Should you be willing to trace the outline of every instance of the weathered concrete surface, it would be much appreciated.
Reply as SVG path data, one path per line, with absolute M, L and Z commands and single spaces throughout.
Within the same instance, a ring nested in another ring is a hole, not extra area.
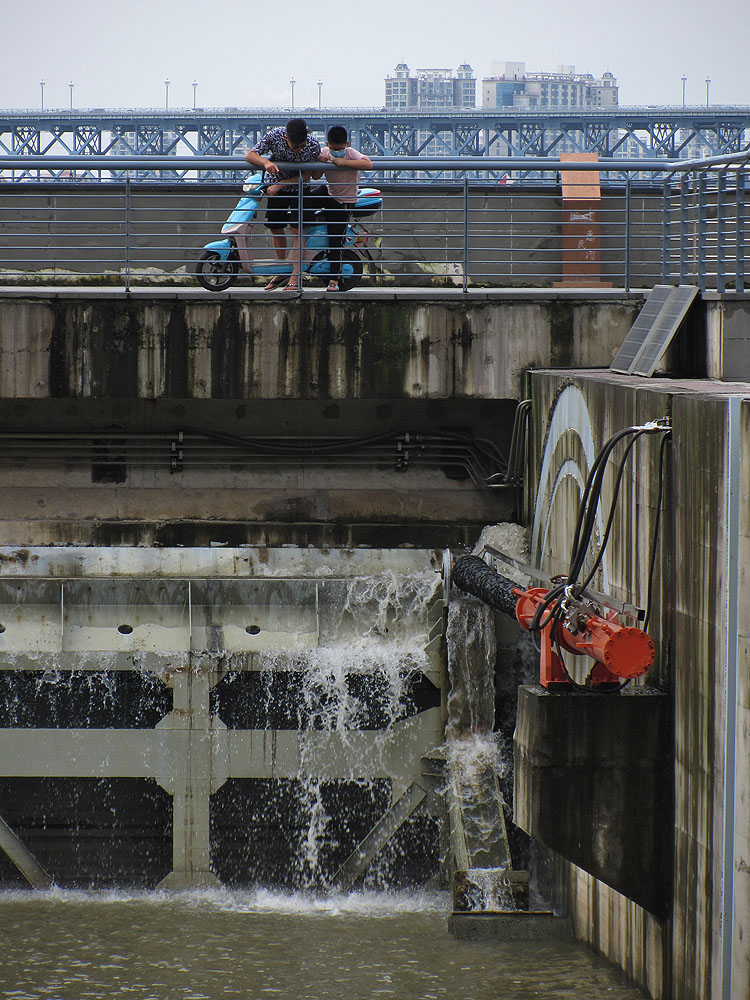
M 732 380 L 740 379 L 750 381 L 750 306 L 745 295 L 741 295 L 706 293 L 704 297 L 706 301 L 708 342 L 707 347 L 707 374 L 711 377 Z
M 522 687 L 519 691 L 514 770 L 514 822 L 534 838 L 663 919 L 670 912 L 672 807 L 670 702 L 666 694 L 636 688 L 618 695 L 598 694 L 564 695 L 548 693 L 539 687 Z
M 361 437 L 394 431 L 465 433 L 492 441 L 507 454 L 524 369 L 545 364 L 607 364 L 626 335 L 640 304 L 638 299 L 557 297 L 472 301 L 426 294 L 400 301 L 371 298 L 287 301 L 282 298 L 144 297 L 107 296 L 100 288 L 96 294 L 21 298 L 0 294 L 0 415 L 4 431 L 41 433 L 115 429 L 125 433 L 175 433 L 193 427 L 245 437 Z M 169 466 L 169 442 L 165 442 L 160 461 L 146 465 L 134 455 L 105 483 L 93 467 L 71 463 L 66 453 L 50 445 L 41 462 L 5 463 L 0 479 L 6 491 L 0 538 L 6 544 L 195 544 L 468 545 L 482 526 L 513 517 L 514 493 L 475 487 L 465 474 L 444 466 L 397 468 L 395 450 L 391 467 L 286 465 L 248 466 L 231 454 L 222 468 L 191 465 L 188 450 L 184 467 L 175 473 Z
M 120 274 L 125 271 L 125 190 L 117 184 L 0 184 L 0 239 L 10 230 L 9 244 L 1 253 L 0 273 L 35 274 L 57 268 L 62 272 Z M 559 188 L 491 184 L 483 188 L 472 185 L 468 207 L 470 281 L 496 285 L 550 285 L 562 278 L 562 208 Z M 399 283 L 463 280 L 464 188 L 460 185 L 383 185 L 383 209 L 363 222 L 371 234 L 369 246 L 376 260 L 379 274 L 394 275 Z M 237 186 L 180 184 L 172 186 L 161 184 L 133 184 L 130 193 L 131 206 L 129 266 L 135 277 L 160 275 L 188 281 L 205 242 L 216 238 L 237 201 Z M 661 228 L 653 223 L 661 214 L 662 194 L 653 188 L 631 188 L 630 235 L 630 278 L 632 287 L 652 285 L 661 275 Z M 622 287 L 625 275 L 625 189 L 607 188 L 602 199 L 602 278 Z M 262 260 L 273 256 L 266 231 L 259 223 L 252 234 L 255 251 Z M 17 231 L 24 231 L 24 249 L 15 249 Z
M 750 385 L 706 381 L 642 380 L 602 373 L 546 372 L 531 375 L 533 404 L 530 496 L 537 496 L 531 556 L 555 573 L 566 565 L 582 484 L 597 450 L 617 429 L 670 413 L 673 439 L 667 458 L 664 511 L 656 559 L 651 632 L 659 651 L 658 663 L 645 682 L 670 693 L 674 716 L 674 779 L 673 888 L 669 922 L 661 923 L 631 901 L 571 864 L 562 877 L 577 933 L 620 964 L 655 997 L 718 998 L 730 972 L 722 962 L 721 902 L 733 892 L 732 997 L 750 995 L 750 865 L 750 609 L 747 574 L 750 563 Z M 658 442 L 652 439 L 639 443 L 623 485 L 611 540 L 597 584 L 602 590 L 646 606 L 650 541 L 658 497 Z M 739 405 L 739 425 L 732 433 L 737 465 L 732 474 L 738 494 L 737 516 L 728 517 L 730 411 Z M 725 696 L 737 642 L 737 729 L 725 729 Z M 725 764 L 736 746 L 735 794 L 725 811 Z M 613 480 L 611 470 L 604 481 L 603 512 L 608 512 Z M 724 857 L 726 823 L 735 835 L 732 856 Z M 733 597 L 738 601 L 735 628 L 727 614 Z M 728 590 L 733 556 L 739 580 Z
M 55 298 L 50 300 L 3 298 L 0 292 L 0 396 L 17 398 L 70 397 L 124 398 L 410 398 L 429 399 L 468 396 L 476 398 L 519 398 L 521 373 L 528 368 L 554 364 L 585 367 L 610 364 L 637 313 L 640 301 L 506 301 L 466 305 L 460 302 L 421 301 L 391 302 L 352 300 L 313 302 L 210 300 L 206 301 L 94 299 L 84 302 Z
M 454 432 L 495 442 L 501 452 L 507 451 L 515 406 L 513 400 L 201 400 L 65 399 L 0 399 L 0 483 L 4 492 L 0 536 L 4 544 L 160 545 L 371 545 L 376 547 L 470 545 L 483 525 L 512 517 L 516 491 L 477 486 L 463 467 L 443 464 L 439 453 L 426 465 L 416 453 L 407 459 L 392 440 L 375 454 L 355 447 L 340 461 L 287 460 L 277 455 L 262 457 L 249 448 L 228 447 L 191 437 L 181 443 L 182 460 L 177 468 L 171 466 L 172 447 L 182 429 L 226 434 L 242 439 L 296 436 L 356 439 L 410 430 L 412 434 Z M 93 430 L 116 429 L 136 442 L 122 451 L 122 464 L 98 466 L 101 451 L 85 436 Z M 10 451 L 7 434 L 39 434 L 30 457 L 31 443 Z M 143 434 L 152 434 L 148 448 L 138 444 Z M 79 435 L 63 442 L 51 434 Z

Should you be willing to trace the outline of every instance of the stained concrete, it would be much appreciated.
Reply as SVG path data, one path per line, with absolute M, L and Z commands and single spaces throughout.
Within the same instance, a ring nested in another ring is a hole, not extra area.
M 426 295 L 392 302 L 362 297 L 320 300 L 203 298 L 121 297 L 5 297 L 0 293 L 0 398 L 121 398 L 262 399 L 520 398 L 522 372 L 554 363 L 584 367 L 610 364 L 636 316 L 642 300 L 623 296 L 591 301 L 585 297 L 489 299 L 469 303 L 454 295 L 447 299 Z
M 537 840 L 663 919 L 670 913 L 672 809 L 670 702 L 666 694 L 638 687 L 618 695 L 586 693 L 576 694 L 552 694 L 539 687 L 519 688 L 514 761 L 514 823 Z
M 554 883 L 567 902 L 576 933 L 619 964 L 655 998 L 718 998 L 728 982 L 729 969 L 722 959 L 721 903 L 733 891 L 732 996 L 750 996 L 750 883 L 747 860 L 750 855 L 750 645 L 750 603 L 747 599 L 747 569 L 750 553 L 750 384 L 684 379 L 635 379 L 608 373 L 548 372 L 530 376 L 533 402 L 529 494 L 536 498 L 531 560 L 539 559 L 550 573 L 565 568 L 583 478 L 602 443 L 620 428 L 669 414 L 673 437 L 666 458 L 662 522 L 657 544 L 650 632 L 657 645 L 657 664 L 643 682 L 669 695 L 675 737 L 669 753 L 673 779 L 674 814 L 669 847 L 672 862 L 672 891 L 665 920 L 589 873 L 596 868 L 573 846 L 566 847 Z M 644 606 L 647 602 L 649 554 L 658 502 L 658 442 L 652 439 L 641 442 L 625 475 L 612 536 L 597 583 L 601 590 Z M 729 522 L 730 407 L 739 405 L 739 424 L 733 433 L 738 516 Z M 736 731 L 725 729 L 725 695 L 736 643 L 737 664 Z M 735 632 L 728 631 L 729 570 L 736 555 L 738 616 Z M 735 794 L 725 810 L 725 759 L 736 748 Z M 731 857 L 724 857 L 725 823 L 735 832 Z M 608 512 L 613 479 L 610 470 L 604 484 L 603 511 Z M 644 733 L 631 748 L 648 747 Z M 661 821 L 671 818 L 666 807 Z

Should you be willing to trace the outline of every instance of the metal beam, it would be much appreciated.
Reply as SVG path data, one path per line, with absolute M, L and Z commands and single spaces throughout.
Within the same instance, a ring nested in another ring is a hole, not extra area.
M 416 782 L 412 782 L 402 796 L 396 801 L 343 863 L 332 878 L 332 887 L 345 891 L 351 888 L 382 849 L 425 798 L 427 792 Z
M 442 144 L 447 156 L 484 151 L 491 153 L 543 153 L 551 149 L 597 151 L 606 156 L 631 141 L 649 155 L 688 156 L 703 147 L 718 155 L 747 149 L 750 132 L 750 107 L 679 108 L 548 109 L 516 110 L 486 108 L 396 112 L 383 109 L 313 109 L 305 112 L 310 128 L 323 136 L 331 124 L 344 124 L 369 155 L 406 155 L 435 142 Z M 126 143 L 134 155 L 172 152 L 200 156 L 220 156 L 252 146 L 265 131 L 284 122 L 290 113 L 284 109 L 237 109 L 217 110 L 138 111 L 96 110 L 77 112 L 0 112 L 0 149 L 21 153 L 65 154 L 66 150 L 99 152 L 112 147 L 112 136 L 118 144 Z
M 49 889 L 52 884 L 52 879 L 7 823 L 0 816 L 0 847 L 15 865 L 33 888 L 38 889 Z

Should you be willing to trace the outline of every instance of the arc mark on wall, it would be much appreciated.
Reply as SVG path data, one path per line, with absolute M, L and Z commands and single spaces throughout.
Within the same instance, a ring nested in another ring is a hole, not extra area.
M 594 440 L 586 399 L 577 386 L 567 386 L 559 396 L 551 420 L 543 457 L 535 505 L 531 544 L 532 561 L 539 565 L 546 546 L 557 491 L 564 480 L 571 478 L 577 483 L 580 497 L 589 471 L 595 459 Z M 569 432 L 576 434 L 586 459 L 587 468 L 583 470 L 575 459 L 568 457 L 553 471 L 553 462 L 558 444 L 563 436 Z M 606 552 L 602 563 L 603 589 L 606 593 L 609 588 L 608 556 Z M 603 537 L 604 526 L 600 502 L 596 511 L 596 528 L 599 538 Z

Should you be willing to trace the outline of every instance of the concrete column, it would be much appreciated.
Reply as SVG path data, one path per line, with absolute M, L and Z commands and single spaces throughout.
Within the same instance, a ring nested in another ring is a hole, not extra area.
M 156 727 L 180 733 L 181 752 L 176 757 L 178 767 L 170 774 L 159 775 L 157 780 L 173 798 L 173 871 L 160 883 L 161 887 L 174 889 L 191 887 L 218 886 L 220 882 L 210 869 L 210 794 L 224 783 L 225 777 L 212 781 L 213 738 L 226 728 L 217 717 L 212 718 L 209 711 L 210 675 L 200 660 L 191 656 L 182 667 L 168 678 L 174 692 L 173 711 Z

